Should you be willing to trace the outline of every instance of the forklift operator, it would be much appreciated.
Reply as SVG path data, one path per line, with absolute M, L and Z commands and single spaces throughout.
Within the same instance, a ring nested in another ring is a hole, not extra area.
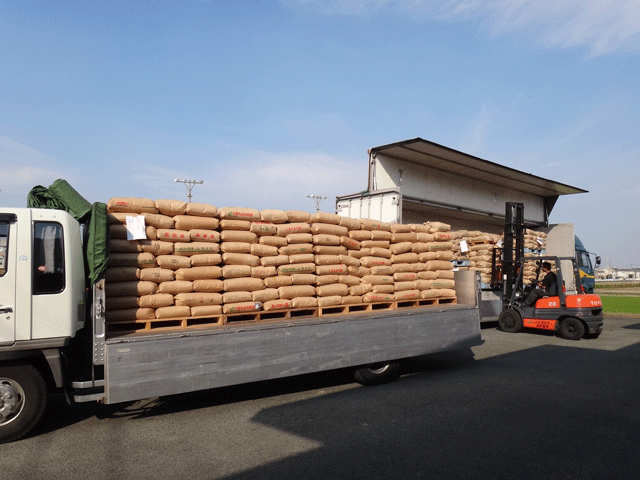
M 552 296 L 557 295 L 558 290 L 557 281 L 557 277 L 555 273 L 551 271 L 551 263 L 545 261 L 542 265 L 542 269 L 545 275 L 542 281 L 537 283 L 537 288 L 533 289 L 526 299 L 525 304 L 528 306 L 533 306 L 539 298 L 546 296 Z

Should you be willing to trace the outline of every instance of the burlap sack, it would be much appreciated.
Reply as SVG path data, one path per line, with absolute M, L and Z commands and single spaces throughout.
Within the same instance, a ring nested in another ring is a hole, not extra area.
M 262 306 L 261 302 L 245 301 L 246 302 L 228 303 L 230 304 L 225 303 L 223 306 L 223 313 L 227 314 L 242 313 L 252 313 L 261 310 Z
M 370 256 L 370 249 L 368 248 L 363 248 L 359 250 L 348 250 L 347 255 L 354 258 L 359 259 L 360 259 L 365 256 Z
M 108 267 L 105 272 L 105 279 L 107 283 L 118 282 L 132 281 L 139 280 L 139 276 L 142 269 L 135 267 Z
M 362 282 L 368 283 L 372 285 L 386 285 L 393 284 L 394 280 L 393 276 L 389 275 L 367 275 L 362 278 Z
M 367 256 L 360 259 L 362 266 L 367 267 L 372 267 L 384 265 L 391 266 L 392 264 L 390 260 L 391 259 L 380 257 L 371 256 Z
M 113 253 L 109 255 L 108 266 L 111 267 L 127 267 L 148 268 L 152 268 L 158 266 L 156 262 L 156 258 L 153 254 L 147 253 Z
M 435 237 L 434 234 L 418 232 L 417 235 L 417 241 L 421 243 L 429 243 L 435 241 Z
M 320 276 L 321 275 L 346 275 L 349 273 L 348 266 L 343 264 L 335 264 L 331 265 L 317 265 L 315 269 L 315 274 Z
M 350 296 L 346 296 L 342 297 L 342 305 L 347 305 L 362 304 L 363 302 L 362 298 L 364 298 L 360 295 L 348 295 Z
M 190 240 L 198 242 L 209 242 L 216 243 L 220 242 L 220 233 L 216 231 L 212 230 L 197 229 L 193 229 L 189 231 L 190 235 Z
M 416 289 L 411 290 L 397 291 L 394 295 L 396 301 L 419 300 L 421 297 L 421 291 Z
M 373 239 L 369 240 L 365 240 L 361 242 L 361 248 L 380 248 L 389 249 L 390 245 L 390 241 L 388 240 L 382 240 L 378 239 L 376 240 Z
M 449 232 L 436 232 L 432 235 L 434 235 L 434 241 L 439 242 L 451 242 L 452 240 L 452 234 Z
M 287 241 L 285 237 L 271 236 L 260 236 L 258 243 L 260 244 L 274 246 L 279 248 L 287 245 Z
M 340 237 L 336 235 L 324 234 L 313 235 L 313 243 L 314 245 L 337 246 L 341 246 Z
M 429 280 L 417 279 L 414 283 L 417 289 L 420 290 L 426 290 L 431 289 L 431 283 Z
M 433 260 L 437 260 L 438 254 L 438 252 L 434 252 L 430 251 L 429 252 L 425 252 L 421 253 L 418 254 L 419 262 L 424 263 L 426 263 Z
M 208 217 L 214 217 L 218 215 L 218 210 L 216 206 L 211 205 L 203 203 L 193 202 L 187 204 L 185 213 L 189 215 L 195 216 Z
M 301 244 L 296 244 L 288 245 L 279 248 L 279 254 L 284 255 L 291 255 L 307 253 L 313 253 L 313 244 L 299 243 Z
M 293 223 L 299 223 L 304 222 L 308 223 L 311 215 L 307 212 L 296 210 L 288 210 L 284 212 L 288 215 L 288 222 Z
M 220 244 L 216 243 L 204 242 L 191 242 L 187 243 L 176 243 L 174 246 L 174 254 L 182 256 L 190 256 L 198 254 L 216 254 L 220 253 Z
M 348 266 L 352 266 L 356 267 L 361 265 L 361 263 L 359 259 L 349 255 L 340 254 L 342 255 L 338 255 L 338 257 L 339 261 L 336 263 L 341 263 L 346 265 Z
M 440 294 L 439 290 L 435 289 L 426 289 L 420 291 L 420 298 L 423 299 L 434 299 L 439 298 Z
M 371 241 L 378 241 L 389 242 L 385 245 L 387 248 L 392 239 L 392 235 L 390 231 L 384 230 L 375 230 L 371 232 Z
M 256 278 L 261 278 L 263 279 L 268 277 L 277 276 L 277 270 L 275 266 L 255 266 L 251 268 L 251 272 L 250 276 Z
M 341 246 L 319 245 L 314 245 L 313 252 L 318 255 L 345 255 L 349 252 L 346 247 Z
M 350 266 L 348 266 L 348 271 L 350 275 L 353 275 L 359 277 L 363 277 L 371 273 L 371 269 L 363 266 L 356 267 Z
M 275 224 L 266 222 L 251 222 L 251 225 L 249 231 L 256 234 L 260 237 L 265 236 L 272 236 L 277 234 L 277 227 Z
M 338 283 L 340 282 L 340 276 L 338 275 L 322 275 L 320 276 L 315 276 L 316 278 L 316 286 L 329 285 L 327 284 Z
M 212 266 L 219 265 L 222 261 L 222 256 L 219 254 L 196 254 L 189 257 L 188 256 L 191 266 Z
M 217 218 L 207 217 L 201 217 L 190 215 L 179 215 L 174 217 L 174 228 L 182 230 L 216 230 L 219 226 L 219 221 Z
M 336 214 L 332 213 L 324 212 L 316 212 L 311 214 L 308 221 L 310 224 L 321 223 L 339 225 L 340 220 L 340 216 Z
M 390 245 L 389 249 L 394 255 L 398 255 L 409 252 L 412 252 L 414 243 L 408 242 L 403 242 L 399 243 L 395 243 Z
M 270 288 L 277 288 L 285 286 L 289 286 L 292 285 L 291 275 L 280 275 L 278 276 L 265 278 L 263 281 L 265 285 L 265 287 Z
M 191 307 L 191 317 L 211 316 L 220 315 L 222 312 L 222 305 L 209 305 L 205 306 L 195 306 Z
M 399 292 L 409 290 L 414 290 L 417 288 L 415 282 L 411 281 L 396 281 L 394 284 L 394 290 L 395 292 Z
M 158 308 L 173 305 L 174 301 L 174 296 L 170 294 L 155 293 L 157 294 L 139 296 L 138 306 L 141 308 Z
M 391 223 L 390 226 L 390 232 L 394 234 L 397 233 L 409 233 L 413 232 L 411 225 L 407 224 Z
M 360 220 L 358 219 L 341 216 L 340 215 L 339 225 L 342 226 L 347 227 L 349 231 L 350 230 L 360 230 L 361 226 L 360 224 Z
M 172 281 L 176 278 L 173 270 L 156 267 L 157 268 L 153 268 L 141 269 L 139 272 L 139 277 L 141 281 L 150 281 L 155 283 L 159 283 L 168 281 Z
M 277 225 L 277 235 L 282 237 L 286 237 L 291 234 L 298 233 L 310 233 L 311 226 L 307 223 L 289 223 L 287 224 L 283 224 Z
M 259 257 L 270 256 L 275 256 L 279 255 L 279 251 L 277 247 L 273 246 L 266 245 L 260 244 L 250 244 L 250 253 Z
M 283 238 L 286 238 L 288 244 L 311 244 L 313 240 L 313 235 L 310 233 L 292 233 Z
M 443 288 L 444 289 L 439 289 L 439 293 L 441 298 L 456 298 L 456 294 L 455 290 L 451 289 Z
M 434 280 L 438 278 L 437 272 L 435 271 L 419 271 L 418 274 L 419 279 L 430 280 Z M 431 286 L 427 287 L 430 288 L 430 287 Z
M 222 230 L 220 236 L 221 242 L 239 242 L 252 244 L 253 243 L 258 243 L 258 236 L 254 233 L 248 231 L 228 230 Z
M 291 264 L 302 263 L 315 263 L 315 258 L 316 256 L 312 253 L 307 253 L 303 254 L 299 254 L 289 255 L 289 263 Z
M 220 219 L 236 219 L 254 221 L 261 221 L 261 215 L 259 210 L 254 209 L 250 208 L 238 207 L 223 207 L 218 209 L 218 215 Z
M 348 286 L 353 286 L 358 285 L 362 282 L 361 278 L 351 275 L 346 274 L 348 275 L 340 275 L 339 278 L 339 282 Z M 322 278 L 321 275 L 320 277 L 316 277 L 318 278 Z
M 375 230 L 390 231 L 390 224 L 371 219 L 360 219 L 361 229 L 364 230 L 369 230 L 373 231 Z
M 337 295 L 333 295 L 335 296 L 326 296 L 320 297 L 317 299 L 318 303 L 318 307 L 327 307 L 338 306 L 342 305 L 342 298 L 344 297 Z
M 222 268 L 218 266 L 201 266 L 197 267 L 182 268 L 175 270 L 175 276 L 176 280 L 181 280 L 192 281 L 202 279 L 213 279 L 222 277 Z
M 281 299 L 268 301 L 263 303 L 263 310 L 267 311 L 276 310 L 289 309 L 293 306 L 291 300 L 287 299 Z
M 105 319 L 107 323 L 114 322 L 132 322 L 138 320 L 147 320 L 155 318 L 155 310 L 150 308 L 132 308 L 128 309 L 108 310 L 105 313 Z
M 453 269 L 453 265 L 452 263 L 448 261 L 438 260 L 433 260 L 426 262 L 427 268 L 427 269 L 432 271 L 443 270 L 451 270 Z
M 372 291 L 373 287 L 371 284 L 365 283 L 360 283 L 362 284 L 350 287 L 349 288 L 349 292 L 350 296 L 361 296 Z
M 417 234 L 414 232 L 411 232 L 407 233 L 392 233 L 391 243 L 395 243 L 409 242 L 413 243 L 417 242 Z
M 318 304 L 318 299 L 315 297 L 296 297 L 291 300 L 292 308 L 315 308 Z
M 276 224 L 286 223 L 290 221 L 287 213 L 285 211 L 272 209 L 269 209 L 260 211 L 261 217 L 262 222 L 270 222 Z
M 222 268 L 222 276 L 225 278 L 233 278 L 250 277 L 252 272 L 252 268 L 260 268 L 258 267 L 252 267 L 248 265 L 224 265 Z
M 266 289 L 258 290 L 252 292 L 252 300 L 262 303 L 273 300 L 277 300 L 279 297 L 278 289 L 274 288 L 264 288 Z
M 311 273 L 315 273 L 316 267 L 315 263 L 301 263 L 297 264 L 282 265 L 277 267 L 278 275 L 290 275 L 298 273 L 305 274 Z
M 136 296 L 149 295 L 155 293 L 158 287 L 156 283 L 149 281 L 130 281 L 126 282 L 118 282 L 105 285 L 105 294 L 107 297 L 112 296 Z
M 252 296 L 252 292 L 244 291 L 235 291 L 231 292 L 227 292 L 223 293 L 222 298 L 224 304 L 238 303 L 243 302 L 252 302 L 253 300 Z
M 412 247 L 411 251 L 418 254 L 430 251 L 430 247 L 428 243 L 422 242 L 418 242 L 413 244 L 412 243 Z
M 291 274 L 292 281 L 292 285 L 316 285 L 317 276 L 313 274 Z
M 409 281 L 410 282 L 414 281 L 418 279 L 418 274 L 415 272 L 394 272 L 393 277 L 394 281 L 399 282 Z
M 340 256 L 338 255 L 315 255 L 314 258 L 316 265 L 327 265 L 340 264 Z
M 349 231 L 347 227 L 344 227 L 336 224 L 320 223 L 313 223 L 311 226 L 311 233 L 315 235 L 334 235 L 340 237 L 344 236 L 348 236 Z
M 368 230 L 350 230 L 348 236 L 353 239 L 360 242 L 366 240 L 371 240 L 372 234 L 372 232 Z
M 316 292 L 316 287 L 309 285 L 293 285 L 289 286 L 284 286 L 278 287 L 278 292 L 281 299 L 292 299 L 296 297 L 301 297 L 314 296 Z
M 261 258 L 257 256 L 249 254 L 235 253 L 223 253 L 222 258 L 223 262 L 228 265 L 242 265 L 259 266 L 261 263 Z M 271 257 L 262 257 L 265 258 L 273 258 Z
M 393 271 L 393 273 L 415 272 L 419 271 L 422 264 L 418 263 L 408 264 L 410 263 L 396 263 L 392 265 Z
M 170 229 L 174 227 L 174 221 L 172 217 L 166 215 L 147 213 L 141 214 L 145 219 L 145 225 L 157 228 L 165 228 Z M 125 219 L 129 216 L 139 216 L 139 214 L 134 214 L 123 212 L 115 212 L 108 215 L 108 219 L 111 224 L 115 224 L 126 225 L 127 220 Z
M 261 265 L 265 267 L 269 267 L 273 266 L 276 267 L 290 263 L 290 257 L 287 255 L 279 255 L 272 257 L 258 257 Z
M 444 250 L 442 251 L 437 251 L 436 254 L 436 259 L 441 260 L 445 260 L 449 261 L 453 259 L 453 251 Z
M 174 296 L 174 301 L 176 306 L 185 306 L 216 305 L 220 305 L 222 302 L 222 295 L 218 293 L 194 292 L 189 293 L 180 293 Z
M 178 215 L 186 214 L 187 203 L 183 201 L 178 200 L 164 199 L 159 199 L 155 201 L 155 205 L 158 211 L 162 214 L 171 217 Z
M 368 293 L 363 296 L 363 303 L 367 303 L 388 302 L 392 302 L 396 299 L 393 294 L 384 294 Z
M 371 267 L 371 274 L 374 275 L 393 275 L 394 271 L 394 267 L 391 265 L 380 265 L 382 266 L 377 266 Z
M 251 226 L 253 222 L 246 220 L 224 219 L 219 222 L 219 228 L 222 230 L 231 230 L 246 231 L 250 231 Z
M 157 257 L 156 256 L 157 266 L 163 268 L 174 270 L 181 268 L 187 268 L 191 266 L 190 258 L 184 256 L 174 255 L 162 255 Z
M 105 308 L 107 311 L 111 310 L 132 309 L 139 308 L 138 301 L 140 297 L 136 295 L 132 296 L 127 296 L 105 297 Z
M 191 314 L 191 309 L 187 306 L 177 306 L 172 306 L 162 307 L 155 310 L 155 318 L 159 319 L 166 318 L 180 318 L 189 317 Z
M 199 292 L 218 293 L 224 291 L 224 284 L 223 280 L 217 279 L 199 279 L 192 282 L 193 286 L 192 291 L 195 292 Z M 187 289 L 185 292 L 186 293 L 190 292 Z M 180 291 L 176 293 L 181 293 Z
M 386 248 L 374 247 L 370 247 L 371 256 L 376 257 L 380 257 L 384 258 L 391 259 L 392 255 L 393 255 L 391 250 Z
M 425 224 L 411 224 L 412 231 L 416 232 L 417 233 L 429 233 L 429 226 Z
M 432 282 L 430 284 L 430 288 L 433 289 L 452 289 L 455 285 L 455 281 L 450 279 L 436 279 L 434 280 L 428 280 L 428 282 Z
M 153 200 L 144 198 L 128 197 L 114 197 L 109 200 L 107 204 L 107 209 L 109 213 L 118 212 L 145 213 L 151 213 L 156 214 L 158 211 Z
M 348 236 L 341 236 L 340 239 L 340 244 L 345 247 L 349 250 L 359 250 L 361 247 L 361 242 L 352 238 Z
M 194 284 L 190 281 L 170 281 L 168 282 L 163 282 L 158 285 L 158 293 L 165 293 L 175 295 L 179 293 L 185 293 L 192 292 Z
M 381 294 L 391 294 L 395 293 L 395 289 L 394 285 L 373 285 L 372 288 L 372 293 Z
M 392 263 L 418 263 L 419 259 L 418 254 L 411 252 L 407 252 L 409 253 L 405 253 L 398 255 L 393 255 L 391 259 Z
M 436 272 L 437 278 L 442 279 L 454 279 L 454 272 L 450 270 L 448 271 L 442 270 L 440 270 Z
M 450 242 L 428 242 L 427 244 L 429 251 L 435 251 L 452 250 L 454 245 Z
M 190 232 L 188 230 L 168 229 L 157 229 L 157 238 L 164 241 L 173 242 L 177 243 L 180 242 L 191 242 Z
M 429 225 L 430 229 L 429 228 L 430 233 L 441 232 L 447 232 L 451 230 L 451 225 L 440 222 L 425 222 Z
M 239 253 L 248 254 L 252 253 L 251 249 L 252 243 L 236 242 L 222 242 L 220 245 L 220 251 L 224 253 Z
M 246 278 L 240 278 L 224 279 L 224 290 L 228 292 L 235 291 L 247 291 L 251 292 L 263 289 L 265 286 L 264 281 L 259 278 L 250 277 Z
M 125 225 L 112 225 L 109 230 L 109 234 L 111 239 L 127 239 L 127 229 Z M 146 225 L 145 231 L 147 239 L 152 240 L 157 240 L 157 230 L 154 226 Z

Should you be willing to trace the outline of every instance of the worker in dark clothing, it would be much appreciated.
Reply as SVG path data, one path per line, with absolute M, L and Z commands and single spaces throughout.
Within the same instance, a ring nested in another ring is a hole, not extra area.
M 545 261 L 542 265 L 543 274 L 545 274 L 543 280 L 537 282 L 537 287 L 533 289 L 526 299 L 525 304 L 528 306 L 533 306 L 539 298 L 546 296 L 553 296 L 558 294 L 557 277 L 555 273 L 551 271 L 551 263 Z

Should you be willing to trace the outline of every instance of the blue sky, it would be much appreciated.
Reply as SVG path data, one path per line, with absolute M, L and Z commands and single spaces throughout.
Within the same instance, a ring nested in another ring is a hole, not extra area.
M 419 137 L 501 164 L 590 191 L 586 194 L 561 197 L 551 215 L 551 222 L 572 222 L 587 248 L 601 255 L 606 265 L 640 266 L 640 6 L 637 0 L 441 0 L 134 1 L 0 1 L 0 206 L 25 206 L 29 188 L 65 177 L 88 201 L 106 201 L 113 196 L 186 199 L 186 188 L 174 178 L 204 180 L 193 189 L 194 200 L 221 206 L 315 210 L 315 203 L 304 194 L 327 195 L 320 209 L 333 212 L 335 196 L 362 191 L 367 187 L 367 148 Z

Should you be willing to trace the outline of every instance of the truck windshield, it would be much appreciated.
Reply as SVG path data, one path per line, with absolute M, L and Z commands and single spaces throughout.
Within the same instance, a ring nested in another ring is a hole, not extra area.
M 6 273 L 7 259 L 7 251 L 8 239 L 9 225 L 6 223 L 0 223 L 0 276 L 2 276 Z
M 583 269 L 590 271 L 593 269 L 592 266 L 589 255 L 587 252 L 579 252 L 578 257 L 578 266 Z

